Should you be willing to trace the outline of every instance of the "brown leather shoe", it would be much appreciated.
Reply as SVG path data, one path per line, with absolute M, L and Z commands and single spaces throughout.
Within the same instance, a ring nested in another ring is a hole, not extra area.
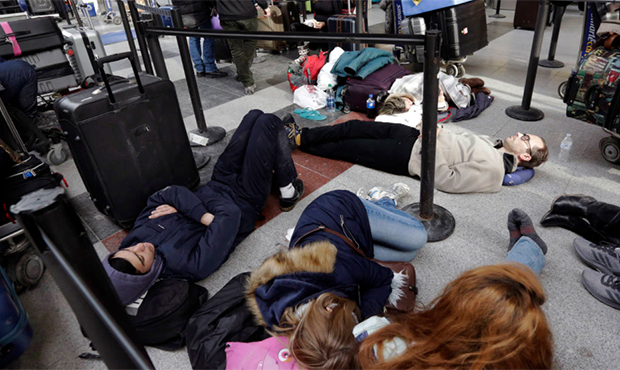
M 484 87 L 478 87 L 476 88 L 472 88 L 471 90 L 473 94 L 477 95 L 479 91 L 487 95 L 491 95 L 491 91 L 488 88 Z
M 473 89 L 476 88 L 480 88 L 484 86 L 485 84 L 483 80 L 479 78 L 462 78 L 458 81 L 468 86 Z

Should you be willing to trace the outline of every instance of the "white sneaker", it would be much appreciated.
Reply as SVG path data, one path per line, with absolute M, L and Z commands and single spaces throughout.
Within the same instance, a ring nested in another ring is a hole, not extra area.
M 399 200 L 411 191 L 409 186 L 403 183 L 394 183 L 387 189 L 380 187 L 375 187 L 370 190 L 368 194 L 371 201 L 377 201 L 381 199 L 386 198 L 392 199 L 397 206 Z
M 357 196 L 362 199 L 367 200 L 369 199 L 368 193 L 364 188 L 360 188 L 356 193 Z

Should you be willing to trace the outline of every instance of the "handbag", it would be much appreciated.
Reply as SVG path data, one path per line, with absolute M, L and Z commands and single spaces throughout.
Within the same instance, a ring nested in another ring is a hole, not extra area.
M 399 294 L 400 298 L 395 305 L 387 303 L 385 307 L 385 311 L 408 312 L 413 311 L 415 307 L 416 298 L 418 291 L 416 284 L 416 274 L 414 266 L 410 262 L 392 261 L 380 261 L 372 258 L 368 258 L 363 251 L 354 244 L 353 241 L 346 236 L 322 225 L 317 228 L 312 230 L 298 238 L 293 247 L 294 247 L 305 237 L 315 232 L 322 231 L 329 233 L 338 237 L 344 241 L 351 249 L 361 256 L 391 270 L 396 274 L 402 274 L 405 282 L 400 288 L 401 294 Z

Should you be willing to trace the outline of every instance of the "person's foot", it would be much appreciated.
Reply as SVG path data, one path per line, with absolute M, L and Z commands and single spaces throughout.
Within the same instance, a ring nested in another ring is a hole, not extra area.
M 472 88 L 471 90 L 474 95 L 476 95 L 480 92 L 484 93 L 486 95 L 491 95 L 491 91 L 488 88 L 484 87 L 481 87 L 477 88 Z
M 295 189 L 295 194 L 290 198 L 284 198 L 280 197 L 279 204 L 281 211 L 286 212 L 291 211 L 304 194 L 304 185 L 302 179 L 297 178 L 292 181 L 293 186 Z
M 370 190 L 368 194 L 370 200 L 377 201 L 386 197 L 393 200 L 397 206 L 399 200 L 405 195 L 409 193 L 410 187 L 403 183 L 394 183 L 387 188 L 379 187 L 375 187 Z
M 287 136 L 289 143 L 289 145 L 292 150 L 298 147 L 296 140 L 297 135 L 301 135 L 301 128 L 295 121 L 294 117 L 288 112 L 282 119 Z
M 600 272 L 588 269 L 583 271 L 582 276 L 582 284 L 587 289 L 590 294 L 600 301 L 613 308 L 620 309 L 620 278 L 612 275 L 604 274 Z
M 254 57 L 252 63 L 254 64 L 258 64 L 262 63 L 266 61 L 266 58 L 263 56 L 258 55 Z
M 462 78 L 458 80 L 461 83 L 467 85 L 471 88 L 480 88 L 484 86 L 485 84 L 483 80 L 479 78 Z
M 365 188 L 360 188 L 356 193 L 357 196 L 362 199 L 367 200 L 369 199 L 368 193 Z
M 551 205 L 551 212 L 562 215 L 570 215 L 582 217 L 585 217 L 587 209 L 587 206 L 591 203 L 596 202 L 596 199 L 590 196 L 577 194 L 564 194 L 554 199 Z
M 241 78 L 238 74 L 235 78 L 236 81 L 241 82 Z
M 204 72 L 196 72 L 196 77 L 197 77 L 201 78 L 206 77 L 206 72 L 202 71 Z
M 543 254 L 547 254 L 547 248 L 546 244 L 535 231 L 531 218 L 522 209 L 515 208 L 509 213 L 508 220 L 509 230 L 516 227 L 521 236 L 526 236 L 530 238 L 535 243 L 539 246 L 543 253 Z M 513 234 L 511 230 L 511 244 L 509 250 L 511 249 L 514 244 L 512 241 L 512 236 Z
M 244 88 L 245 93 L 246 95 L 250 95 L 254 94 L 256 87 L 255 83 L 254 85 L 249 86 Z
M 604 242 L 600 244 L 592 243 L 583 238 L 576 238 L 573 243 L 574 248 L 579 257 L 588 265 L 605 274 L 612 275 L 620 275 L 620 246 Z
M 227 77 L 228 75 L 228 73 L 218 70 L 211 72 L 205 72 L 205 73 L 204 77 L 211 78 L 220 78 Z

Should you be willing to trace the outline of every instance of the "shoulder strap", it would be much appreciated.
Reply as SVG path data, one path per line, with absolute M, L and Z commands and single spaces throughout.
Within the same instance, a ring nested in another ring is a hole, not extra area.
M 605 43 L 604 44 L 605 48 L 610 50 L 613 49 L 613 45 L 614 41 L 618 36 L 618 34 L 612 33 L 610 33 L 608 37 L 605 39 Z
M 322 225 L 317 228 L 310 231 L 298 238 L 293 247 L 296 247 L 300 240 L 311 234 L 319 231 L 323 231 L 331 234 L 336 236 L 340 238 L 352 249 L 357 253 L 361 255 L 362 257 L 367 258 L 365 254 L 361 249 L 357 248 L 351 240 L 345 236 L 340 233 L 330 229 Z

